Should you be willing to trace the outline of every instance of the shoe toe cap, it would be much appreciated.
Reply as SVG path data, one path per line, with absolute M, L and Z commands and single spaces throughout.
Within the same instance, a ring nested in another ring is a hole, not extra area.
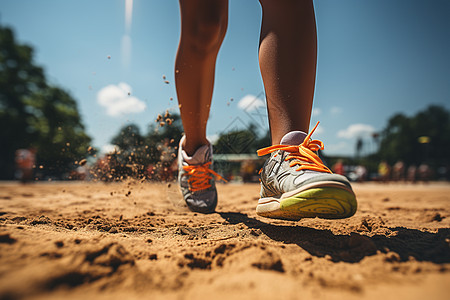
M 188 205 L 189 209 L 196 212 L 205 213 L 210 213 L 214 212 L 217 204 L 217 194 L 215 190 L 209 190 L 211 191 L 206 191 L 199 193 L 194 193 L 190 195 L 190 196 L 186 198 L 186 204 Z

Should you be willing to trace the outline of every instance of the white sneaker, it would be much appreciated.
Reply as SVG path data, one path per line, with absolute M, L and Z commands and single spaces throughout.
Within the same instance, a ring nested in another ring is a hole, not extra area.
M 182 148 L 182 144 L 186 136 L 183 136 L 179 143 L 178 162 L 178 170 L 179 168 L 178 179 L 182 194 L 185 201 L 190 210 L 203 213 L 210 213 L 214 212 L 217 204 L 217 194 L 214 176 L 223 179 L 219 174 L 210 169 L 212 165 L 212 148 L 211 144 L 201 146 L 190 158 Z
M 261 171 L 261 195 L 256 210 L 257 214 L 264 217 L 280 219 L 295 220 L 318 217 L 328 219 L 346 218 L 355 214 L 357 207 L 356 197 L 347 178 L 341 175 L 333 174 L 329 168 L 325 166 L 316 153 L 319 149 L 323 150 L 323 143 L 318 140 L 310 140 L 310 137 L 318 125 L 308 134 L 300 131 L 294 131 L 287 134 L 281 139 L 281 145 L 276 145 L 258 150 L 258 155 L 262 156 L 271 153 L 270 157 L 265 163 Z

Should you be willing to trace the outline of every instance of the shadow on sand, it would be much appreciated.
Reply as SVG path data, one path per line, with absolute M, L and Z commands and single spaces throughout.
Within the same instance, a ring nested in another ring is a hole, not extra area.
M 233 212 L 219 212 L 220 216 L 231 224 L 237 224 L 241 223 L 245 225 L 249 228 L 259 229 L 266 235 L 273 240 L 282 242 L 286 244 L 295 244 L 303 249 L 312 255 L 320 257 L 327 255 L 331 256 L 332 261 L 358 262 L 367 256 L 376 254 L 378 250 L 382 252 L 394 252 L 399 255 L 392 255 L 387 258 L 393 261 L 406 261 L 412 257 L 419 261 L 427 261 L 441 264 L 450 262 L 450 251 L 449 247 L 450 229 L 448 228 L 439 229 L 438 233 L 431 233 L 402 227 L 388 228 L 390 232 L 396 232 L 392 236 L 378 235 L 368 236 L 353 232 L 349 235 L 335 235 L 331 230 L 317 229 L 301 226 L 272 225 L 249 217 L 245 214 Z

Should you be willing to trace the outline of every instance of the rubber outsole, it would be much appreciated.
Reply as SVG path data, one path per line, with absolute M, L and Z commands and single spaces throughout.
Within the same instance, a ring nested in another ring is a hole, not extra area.
M 337 219 L 348 218 L 355 214 L 357 207 L 357 201 L 354 193 L 345 189 L 333 187 L 319 187 L 305 190 L 283 199 L 271 198 L 267 198 L 261 199 L 256 209 L 257 214 L 264 217 L 271 218 L 289 220 L 299 220 L 303 218 L 310 218 Z

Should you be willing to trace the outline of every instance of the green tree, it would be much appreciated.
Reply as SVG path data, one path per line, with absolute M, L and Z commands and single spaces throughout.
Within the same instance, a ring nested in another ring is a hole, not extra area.
M 118 146 L 122 151 L 132 152 L 136 152 L 136 150 L 140 148 L 143 144 L 144 139 L 140 132 L 140 130 L 138 126 L 134 124 L 130 124 L 122 127 L 119 132 L 116 136 L 112 138 L 111 143 Z
M 148 128 L 148 132 L 145 138 L 146 145 L 148 146 L 151 156 L 156 158 L 159 154 L 159 152 L 153 150 L 157 149 L 157 145 L 167 139 L 172 147 L 176 147 L 184 132 L 182 124 L 180 114 L 170 114 L 167 110 L 164 114 L 160 114 L 157 118 L 155 123 L 151 123 Z M 153 161 L 154 163 L 157 159 Z
M 149 158 L 149 163 L 154 164 L 158 164 L 160 161 L 162 152 L 161 145 L 164 144 L 168 147 L 173 150 L 177 150 L 178 144 L 184 132 L 182 124 L 180 114 L 170 114 L 167 110 L 164 114 L 160 114 L 157 118 L 155 123 L 151 123 L 148 128 L 148 132 L 145 138 L 145 142 L 147 146 L 147 154 Z
M 118 151 L 109 155 L 111 160 L 114 165 L 111 176 L 107 175 L 102 177 L 118 180 L 127 177 L 142 177 L 147 166 L 151 164 L 161 169 L 161 157 L 166 158 L 169 150 L 170 160 L 163 163 L 170 165 L 171 162 L 176 159 L 175 155 L 170 155 L 170 153 L 175 154 L 178 143 L 182 136 L 183 130 L 180 116 L 177 113 L 172 115 L 167 111 L 163 114 L 158 115 L 157 122 L 149 125 L 147 134 L 142 135 L 138 126 L 134 124 L 129 124 L 122 127 L 117 135 L 112 138 L 111 143 L 119 147 Z
M 89 146 L 91 139 L 86 133 L 79 114 L 76 102 L 68 93 L 59 88 L 53 87 L 47 87 L 47 88 L 34 94 L 34 95 L 25 101 L 29 110 L 33 112 L 32 116 L 28 120 L 29 127 L 35 134 L 37 138 L 30 145 L 38 150 L 37 155 L 38 164 L 43 165 L 45 174 L 59 177 L 70 170 L 75 161 L 79 161 L 88 155 L 87 150 Z
M 102 177 L 118 180 L 129 176 L 138 177 L 143 174 L 144 167 L 147 163 L 148 159 L 146 148 L 144 144 L 144 138 L 142 135 L 138 126 L 134 124 L 129 124 L 122 127 L 117 135 L 112 138 L 111 143 L 118 146 L 119 150 L 109 155 L 110 173 L 112 173 Z
M 16 43 L 12 30 L 8 28 L 0 27 L 0 138 L 2 146 L 0 149 L 0 179 L 12 179 L 14 171 L 14 154 L 16 149 L 29 146 L 29 141 L 36 140 L 36 133 L 29 127 L 28 120 L 32 117 L 32 113 L 27 109 L 24 99 L 31 96 L 38 90 L 45 86 L 45 80 L 42 69 L 32 64 L 32 60 L 33 52 L 32 48 L 26 45 L 20 45 Z
M 450 113 L 443 107 L 433 105 L 411 117 L 408 117 L 402 114 L 397 114 L 390 118 L 387 126 L 382 133 L 379 154 L 380 159 L 385 159 L 391 164 L 398 160 L 402 160 L 407 164 L 418 164 L 426 162 L 434 166 L 447 165 L 450 163 Z
M 237 154 L 248 153 L 255 154 L 258 149 L 272 145 L 271 144 L 270 134 L 268 130 L 263 137 L 259 137 L 257 132 L 257 128 L 255 124 L 250 124 L 248 128 L 241 130 L 236 130 L 220 134 L 219 138 L 214 145 L 214 152 L 222 154 Z
M 66 92 L 56 87 L 52 87 L 47 84 L 43 69 L 35 64 L 33 60 L 33 49 L 27 45 L 22 45 L 17 42 L 11 29 L 0 26 L 0 139 L 2 146 L 0 150 L 0 179 L 12 179 L 14 172 L 14 155 L 16 150 L 20 148 L 36 148 L 37 164 L 44 167 L 41 171 L 46 175 L 60 176 L 71 168 L 74 160 L 78 160 L 86 155 L 90 139 L 85 132 L 77 108 L 75 100 Z

